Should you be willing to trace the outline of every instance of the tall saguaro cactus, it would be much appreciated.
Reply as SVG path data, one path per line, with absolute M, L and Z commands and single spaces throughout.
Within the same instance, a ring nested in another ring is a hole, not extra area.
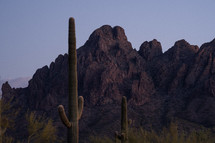
M 121 140 L 121 143 L 128 143 L 128 125 L 127 110 L 127 99 L 124 95 L 122 98 L 121 109 L 121 133 L 115 132 L 115 135 L 116 143 Z
M 75 22 L 74 18 L 70 18 L 69 21 L 69 36 L 68 41 L 69 39 L 68 45 L 69 43 L 69 48 L 68 52 L 69 54 L 68 58 L 69 72 L 68 70 L 69 76 L 69 84 L 68 82 L 69 88 L 68 108 L 68 119 L 67 117 L 63 106 L 61 105 L 58 106 L 58 109 L 60 117 L 63 123 L 68 129 L 67 139 L 68 143 L 78 143 L 79 139 L 79 129 L 78 122 L 81 117 L 83 109 L 84 103 L 84 98 L 81 96 L 78 97 L 78 93 L 77 91 L 78 87 L 77 70 L 77 61 L 76 46 L 75 27 Z

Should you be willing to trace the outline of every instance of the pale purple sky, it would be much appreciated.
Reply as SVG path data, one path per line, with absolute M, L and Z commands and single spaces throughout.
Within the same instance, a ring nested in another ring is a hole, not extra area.
M 131 45 L 138 50 L 140 45 L 145 41 L 156 39 L 161 42 L 164 51 L 165 51 L 174 45 L 175 41 L 182 39 L 187 40 L 190 44 L 194 44 L 200 46 L 205 42 L 208 42 L 215 38 L 215 15 L 215 1 L 213 0 L 132 0 L 84 0 L 80 1 L 76 0 L 0 0 L 0 77 L 4 79 L 7 78 L 27 77 L 33 75 L 37 69 L 50 64 L 59 54 L 63 54 L 67 52 L 68 19 L 72 16 L 76 19 L 77 46 L 79 47 L 84 44 L 92 32 L 103 25 L 108 24 L 112 26 L 118 25 L 124 28 L 129 41 L 133 44 Z

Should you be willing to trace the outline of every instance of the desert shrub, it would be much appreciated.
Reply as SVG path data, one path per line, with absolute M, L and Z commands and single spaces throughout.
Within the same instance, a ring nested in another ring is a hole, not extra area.
M 7 131 L 13 128 L 14 126 L 14 119 L 17 115 L 18 114 L 18 110 L 12 110 L 11 107 L 11 101 L 14 99 L 12 98 L 7 101 L 3 100 L 2 99 L 1 97 L 0 102 L 0 143 L 11 143 L 13 142 L 13 138 L 11 136 L 7 135 Z
M 53 126 L 53 122 L 52 120 L 47 118 L 43 116 L 38 115 L 37 116 L 35 112 L 31 112 L 31 113 L 26 114 L 26 119 L 28 123 L 27 129 L 28 131 L 28 137 L 27 142 L 30 143 L 37 143 L 41 142 L 52 143 L 57 141 L 57 134 L 56 136 L 57 131 L 55 127 Z
M 15 137 L 11 136 L 10 137 L 7 133 L 8 131 L 17 130 L 13 127 L 15 127 L 15 120 L 14 120 L 19 112 L 19 109 L 15 108 L 13 108 L 11 103 L 13 100 L 13 98 L 12 98 L 7 101 L 0 99 L 0 143 L 12 143 L 16 141 L 16 142 L 23 143 L 21 142 L 36 143 L 43 142 L 50 143 L 59 141 L 57 138 L 57 131 L 53 124 L 53 122 L 52 120 L 47 118 L 44 116 L 36 115 L 36 113 L 34 112 L 29 113 L 29 111 L 26 115 L 27 125 L 28 138 L 20 141 L 15 140 Z

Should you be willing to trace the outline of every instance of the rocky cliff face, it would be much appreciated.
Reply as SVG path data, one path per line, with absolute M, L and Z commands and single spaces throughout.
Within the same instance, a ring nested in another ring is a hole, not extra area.
M 93 32 L 84 45 L 77 50 L 78 62 L 78 89 L 79 95 L 84 96 L 85 102 L 83 117 L 80 121 L 80 140 L 84 141 L 89 134 L 93 132 L 100 134 L 112 135 L 115 129 L 119 128 L 120 114 L 120 104 L 122 96 L 127 96 L 128 102 L 129 116 L 135 120 L 135 125 L 147 127 L 151 126 L 158 129 L 167 123 L 172 119 L 183 120 L 205 126 L 211 127 L 215 125 L 215 78 L 214 74 L 215 68 L 215 40 L 204 44 L 199 49 L 196 45 L 191 45 L 184 40 L 177 41 L 172 48 L 171 48 L 163 54 L 161 44 L 157 40 L 147 41 L 141 45 L 139 51 L 134 50 L 131 44 L 128 40 L 123 29 L 119 26 L 113 27 L 104 25 Z M 33 77 L 29 82 L 29 87 L 22 89 L 12 89 L 7 83 L 3 85 L 2 89 L 3 93 L 3 100 L 11 96 L 15 96 L 14 103 L 20 103 L 23 115 L 28 109 L 37 111 L 40 113 L 44 113 L 53 118 L 56 124 L 62 132 L 66 130 L 61 124 L 57 112 L 57 106 L 62 103 L 67 110 L 68 70 L 67 66 L 68 62 L 68 54 L 60 55 L 50 65 L 37 70 Z
M 144 70 L 143 66 L 146 62 L 132 47 L 130 42 L 128 42 L 123 29 L 119 27 L 102 26 L 93 33 L 83 47 L 78 50 L 78 60 L 79 82 L 79 94 L 85 97 L 87 104 L 96 105 L 119 104 L 122 96 L 126 96 L 130 99 L 129 101 L 136 105 L 140 105 L 145 103 L 150 95 L 154 92 L 153 82 L 151 78 Z M 144 94 L 146 96 L 141 96 Z

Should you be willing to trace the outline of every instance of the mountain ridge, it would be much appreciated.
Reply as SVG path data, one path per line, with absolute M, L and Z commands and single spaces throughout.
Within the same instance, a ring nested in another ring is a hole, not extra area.
M 114 27 L 104 25 L 94 31 L 84 45 L 77 49 L 78 81 L 78 93 L 85 98 L 85 105 L 82 119 L 80 121 L 80 139 L 83 143 L 85 139 L 81 139 L 85 136 L 89 136 L 92 131 L 98 134 L 112 136 L 112 128 L 117 130 L 119 127 L 121 97 L 125 95 L 128 99 L 128 115 L 135 120 L 135 126 L 142 126 L 145 128 L 154 128 L 158 130 L 168 123 L 173 119 L 178 119 L 197 124 L 200 126 L 211 127 L 215 126 L 215 91 L 215 78 L 214 74 L 215 68 L 215 62 L 214 57 L 215 49 L 214 40 L 205 44 L 200 47 L 190 44 L 183 39 L 178 41 L 169 49 L 163 53 L 160 42 L 155 39 L 151 41 L 143 42 L 138 51 L 133 49 L 125 34 L 124 29 L 118 26 Z M 68 54 L 58 56 L 54 62 L 37 70 L 30 81 L 28 87 L 23 89 L 14 89 L 10 88 L 8 83 L 3 84 L 2 88 L 3 94 L 3 99 L 7 99 L 7 97 L 14 96 L 14 107 L 20 106 L 23 115 L 27 110 L 31 110 L 46 114 L 53 119 L 56 125 L 62 132 L 66 130 L 61 123 L 57 111 L 57 107 L 60 103 L 67 109 L 68 71 Z

